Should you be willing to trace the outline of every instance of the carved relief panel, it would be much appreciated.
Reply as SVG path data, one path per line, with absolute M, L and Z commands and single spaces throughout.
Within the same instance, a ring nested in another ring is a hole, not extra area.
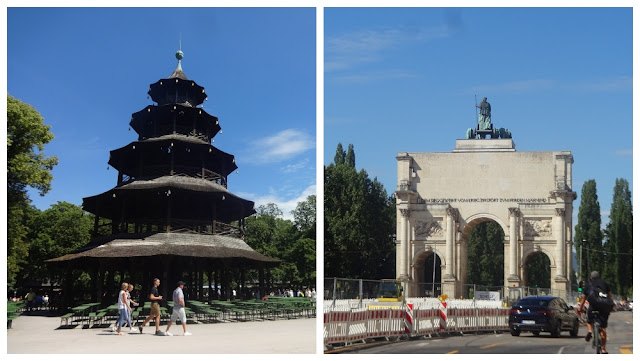
M 415 232 L 415 237 L 439 237 L 443 235 L 442 221 L 436 220 L 422 221 L 418 220 L 420 221 L 416 221 Z
M 545 218 L 541 219 L 524 219 L 524 237 L 547 237 L 552 236 L 552 222 L 551 218 Z

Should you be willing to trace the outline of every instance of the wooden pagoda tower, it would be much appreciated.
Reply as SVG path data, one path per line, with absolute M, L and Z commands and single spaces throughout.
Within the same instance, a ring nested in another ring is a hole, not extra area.
M 244 219 L 255 213 L 254 202 L 240 198 L 227 189 L 228 176 L 237 168 L 234 156 L 218 149 L 212 145 L 214 137 L 221 132 L 218 118 L 209 114 L 201 106 L 207 98 L 204 88 L 186 77 L 181 66 L 182 51 L 176 52 L 177 68 L 169 77 L 151 84 L 148 93 L 154 103 L 131 115 L 130 127 L 138 134 L 138 139 L 123 147 L 111 151 L 108 164 L 119 172 L 115 187 L 103 193 L 83 199 L 83 209 L 95 215 L 94 234 L 90 243 L 76 252 L 48 261 L 66 267 L 69 278 L 73 269 L 89 270 L 94 277 L 96 291 L 94 299 L 100 301 L 107 285 L 114 284 L 114 275 L 119 273 L 122 281 L 133 281 L 143 285 L 143 296 L 155 276 L 161 280 L 161 293 L 166 297 L 177 280 L 186 278 L 191 298 L 202 298 L 203 274 L 218 284 L 224 298 L 229 298 L 231 270 L 238 270 L 242 278 L 239 283 L 244 284 L 244 269 L 259 269 L 261 289 L 264 285 L 263 269 L 277 265 L 279 261 L 265 256 L 255 251 L 244 242 Z M 71 288 L 68 279 L 64 288 Z

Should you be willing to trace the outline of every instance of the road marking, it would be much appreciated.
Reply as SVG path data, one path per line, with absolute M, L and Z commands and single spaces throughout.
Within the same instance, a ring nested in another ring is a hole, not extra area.
M 448 354 L 455 354 L 459 352 L 458 350 L 454 350 L 447 353 Z
M 558 354 L 562 354 L 565 347 L 566 346 L 562 346 L 559 351 Z
M 624 348 L 620 348 L 620 352 L 623 354 L 632 354 L 632 351 L 629 349 Z
M 487 345 L 480 347 L 480 349 L 484 349 L 491 348 L 502 344 L 504 343 L 497 343 L 493 344 Z

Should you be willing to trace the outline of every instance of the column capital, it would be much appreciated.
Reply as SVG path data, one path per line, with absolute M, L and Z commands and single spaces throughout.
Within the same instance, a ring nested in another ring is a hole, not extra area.
M 455 219 L 456 221 L 458 213 L 457 209 L 450 206 L 449 205 L 446 209 L 446 214 L 451 217 Z
M 563 208 L 555 208 L 556 217 L 557 216 L 564 217 L 566 213 L 566 210 Z
M 508 207 L 509 215 L 509 216 L 514 217 L 518 217 L 520 215 L 520 211 L 518 207 L 510 207 L 509 209 Z
M 411 212 L 410 209 L 402 208 L 400 210 L 402 217 L 407 218 L 408 218 Z

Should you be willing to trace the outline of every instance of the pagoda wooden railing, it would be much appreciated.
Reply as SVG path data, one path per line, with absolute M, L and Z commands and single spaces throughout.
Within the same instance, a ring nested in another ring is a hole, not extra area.
M 169 124 L 170 125 L 165 124 L 161 125 L 156 125 L 154 129 L 146 129 L 142 131 L 140 135 L 139 140 L 141 140 L 159 137 L 169 134 L 180 134 L 191 137 L 195 137 L 208 143 L 211 139 L 206 133 L 202 133 L 197 130 L 192 126 L 184 126 Z
M 167 174 L 168 168 L 167 166 L 144 166 L 144 173 L 142 177 L 139 177 L 145 179 L 154 178 L 171 175 L 178 176 L 196 177 L 214 182 L 226 188 L 227 187 L 226 178 L 215 172 L 200 167 L 180 166 L 173 166 L 173 174 Z M 120 181 L 118 185 L 122 185 L 133 181 L 137 179 L 135 176 L 125 174 L 121 174 Z
M 190 220 L 180 219 L 171 219 L 168 225 L 166 223 L 162 224 L 156 224 L 157 220 L 144 220 L 140 219 L 135 223 L 115 223 L 111 222 L 100 224 L 97 221 L 94 228 L 94 237 L 100 234 L 134 233 L 157 232 L 203 234 L 232 236 L 244 238 L 244 229 L 238 226 L 216 221 L 209 224 L 204 224 Z M 108 229 L 108 231 L 101 231 L 104 229 Z

